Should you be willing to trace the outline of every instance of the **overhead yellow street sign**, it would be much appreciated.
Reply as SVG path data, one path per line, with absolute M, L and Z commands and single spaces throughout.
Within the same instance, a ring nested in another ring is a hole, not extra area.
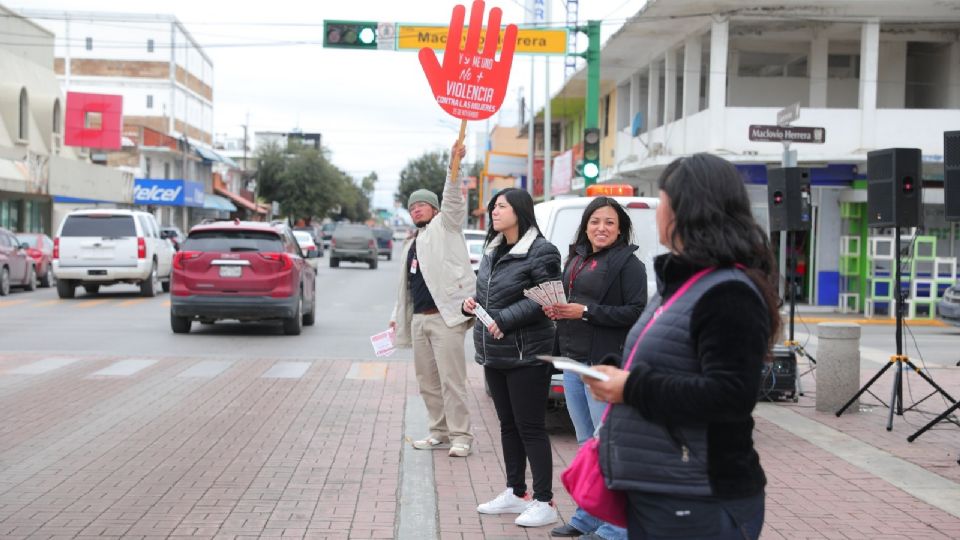
M 567 43 L 567 29 L 526 29 L 520 28 L 517 34 L 516 54 L 545 55 L 562 55 L 566 53 Z M 448 30 L 447 26 L 421 25 L 411 25 L 397 24 L 397 50 L 420 50 L 423 46 L 442 51 L 446 46 Z M 464 27 L 461 37 L 461 47 L 465 45 L 468 27 Z M 504 31 L 500 32 L 498 50 L 502 47 Z M 486 29 L 481 32 L 481 46 L 485 37 Z

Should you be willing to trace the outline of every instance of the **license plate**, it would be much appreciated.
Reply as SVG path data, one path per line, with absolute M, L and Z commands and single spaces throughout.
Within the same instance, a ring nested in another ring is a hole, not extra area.
M 219 273 L 220 277 L 241 277 L 242 273 L 242 266 L 219 266 Z

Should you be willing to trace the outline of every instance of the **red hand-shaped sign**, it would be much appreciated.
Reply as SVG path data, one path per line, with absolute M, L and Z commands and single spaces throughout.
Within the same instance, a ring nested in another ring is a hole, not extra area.
M 491 116 L 501 107 L 506 91 L 516 42 L 517 26 L 511 24 L 506 27 L 502 49 L 499 61 L 494 59 L 497 49 L 502 13 L 498 7 L 490 10 L 482 51 L 479 51 L 484 5 L 483 0 L 475 0 L 472 5 L 471 14 L 464 50 L 460 50 L 465 12 L 463 4 L 455 6 L 452 13 L 442 65 L 438 63 L 435 53 L 429 48 L 422 48 L 419 53 L 419 58 L 437 102 L 447 113 L 464 120 L 482 120 Z

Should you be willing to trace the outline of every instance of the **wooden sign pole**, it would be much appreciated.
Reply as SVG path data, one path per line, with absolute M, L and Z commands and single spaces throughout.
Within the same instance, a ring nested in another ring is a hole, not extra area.
M 452 156 L 451 167 L 451 172 L 450 179 L 451 183 L 456 183 L 459 174 L 460 162 L 460 156 L 458 152 L 457 152 Z M 459 137 L 457 141 L 457 146 L 463 145 L 467 123 L 467 120 L 462 120 L 459 133 Z

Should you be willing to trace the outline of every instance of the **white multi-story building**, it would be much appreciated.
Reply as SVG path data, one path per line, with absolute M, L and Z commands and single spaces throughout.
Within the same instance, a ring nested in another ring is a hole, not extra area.
M 56 72 L 65 93 L 69 91 L 123 95 L 124 124 L 143 126 L 175 136 L 185 136 L 211 146 L 213 141 L 213 63 L 200 46 L 176 17 L 170 15 L 24 9 L 20 13 L 54 32 L 57 37 L 55 52 Z
M 852 234 L 841 215 L 840 203 L 864 203 L 867 152 L 890 147 L 920 148 L 924 156 L 924 233 L 941 237 L 939 255 L 955 257 L 959 246 L 955 225 L 944 221 L 942 180 L 944 131 L 960 129 L 960 14 L 956 3 L 931 0 L 651 0 L 604 44 L 601 53 L 601 87 L 599 110 L 601 135 L 601 182 L 628 182 L 637 187 L 638 194 L 656 195 L 656 177 L 671 160 L 698 152 L 714 153 L 736 164 L 747 183 L 758 219 L 767 222 L 766 166 L 780 166 L 785 153 L 782 143 L 750 141 L 750 125 L 777 125 L 777 111 L 798 102 L 801 112 L 794 125 L 824 128 L 824 144 L 792 144 L 799 166 L 812 168 L 815 233 L 803 236 L 807 273 L 807 297 L 812 303 L 835 304 L 842 284 L 838 273 L 841 235 Z M 582 136 L 584 113 L 579 111 L 562 118 L 564 147 L 573 147 Z M 565 82 L 556 99 L 574 100 L 585 97 L 586 67 Z

